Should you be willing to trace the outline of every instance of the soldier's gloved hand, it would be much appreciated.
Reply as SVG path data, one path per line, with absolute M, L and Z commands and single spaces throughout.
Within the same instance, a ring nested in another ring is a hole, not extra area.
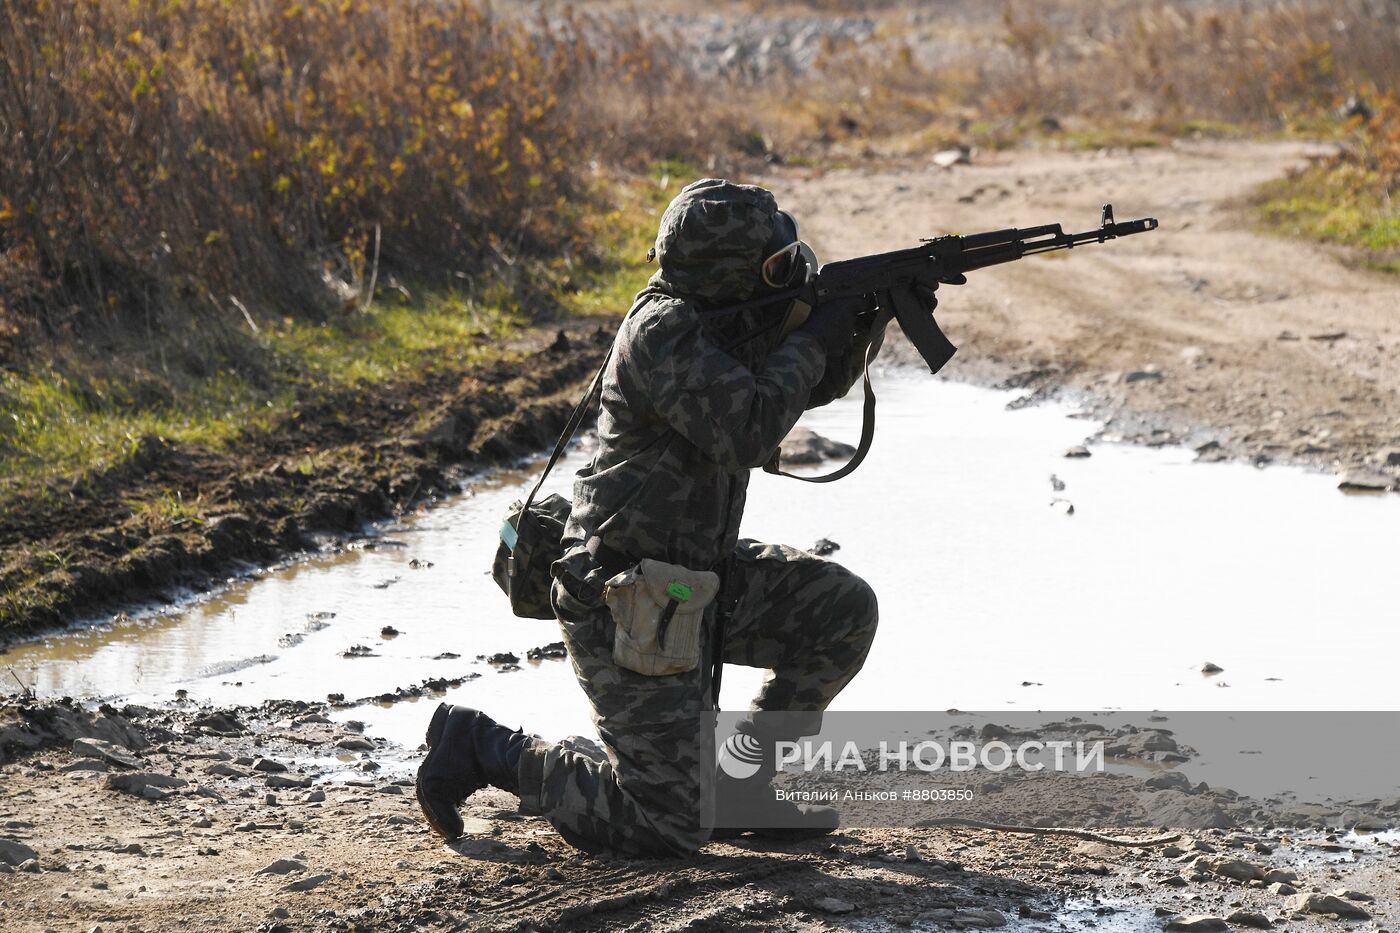
M 801 330 L 820 340 L 828 355 L 841 352 L 853 341 L 857 318 L 871 308 L 871 301 L 865 297 L 855 297 L 826 300 L 816 305 Z

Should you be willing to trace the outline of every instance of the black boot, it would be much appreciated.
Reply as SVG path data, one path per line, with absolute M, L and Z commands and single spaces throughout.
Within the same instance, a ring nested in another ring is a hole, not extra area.
M 471 793 L 489 785 L 514 793 L 520 792 L 518 770 L 521 752 L 527 740 L 523 732 L 501 726 L 484 714 L 471 708 L 443 703 L 436 710 L 428 728 L 426 740 L 429 750 L 417 773 L 416 788 L 417 798 L 428 822 L 435 831 L 449 841 L 462 835 L 463 823 L 457 809 Z
M 798 804 L 777 799 L 771 783 L 777 772 L 774 740 L 757 737 L 747 723 L 741 723 L 721 754 L 715 788 L 716 821 L 711 838 L 718 840 L 730 839 L 749 833 L 767 838 L 790 841 L 814 838 L 831 833 L 839 827 L 841 817 L 836 809 L 827 806 Z
M 720 772 L 716 781 L 716 826 L 710 838 L 717 840 L 733 839 L 747 833 L 765 838 L 784 841 L 797 841 L 819 837 L 833 832 L 840 826 L 840 814 L 830 806 L 802 804 L 776 799 L 769 780 L 756 781 L 752 778 L 740 780 Z

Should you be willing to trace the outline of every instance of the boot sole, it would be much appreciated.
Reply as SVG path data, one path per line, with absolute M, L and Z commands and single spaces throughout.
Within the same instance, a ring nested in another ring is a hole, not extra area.
M 729 841 L 749 835 L 776 841 L 792 842 L 809 840 L 832 834 L 837 831 L 838 827 L 794 828 L 735 828 L 727 827 L 714 830 L 710 838 L 714 841 Z
M 712 829 L 711 840 L 716 841 L 726 841 L 741 837 L 752 831 L 747 829 L 734 827 L 723 827 Z
M 454 831 L 455 827 L 444 827 L 437 818 L 434 810 L 425 799 L 425 791 L 423 785 L 423 773 L 430 763 L 437 750 L 448 720 L 449 708 L 445 703 L 439 705 L 432 718 L 426 732 L 425 740 L 429 750 L 417 774 L 415 782 L 415 794 L 425 819 L 433 830 L 447 841 L 451 841 L 458 837 L 459 833 Z
M 749 832 L 756 836 L 776 841 L 791 842 L 803 841 L 819 838 L 836 832 L 839 827 L 816 827 L 814 828 L 774 828 L 749 830 Z

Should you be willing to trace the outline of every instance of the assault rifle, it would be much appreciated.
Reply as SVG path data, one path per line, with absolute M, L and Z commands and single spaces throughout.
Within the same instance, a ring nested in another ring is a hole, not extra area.
M 940 371 L 957 350 L 940 328 L 930 310 L 934 288 L 941 284 L 965 285 L 967 272 L 1017 260 L 1032 254 L 1054 251 L 1154 230 L 1159 224 L 1154 217 L 1115 223 L 1111 204 L 1103 205 L 1100 228 L 1082 233 L 1065 233 L 1059 224 L 921 239 L 921 246 L 829 263 L 805 284 L 741 304 L 702 312 L 705 316 L 731 313 L 768 305 L 787 309 L 786 315 L 737 339 L 727 349 L 780 327 L 785 331 L 801 323 L 820 301 L 865 296 L 874 298 L 872 311 L 858 320 L 858 327 L 869 336 L 865 349 L 863 425 L 856 451 L 848 463 L 834 472 L 820 476 L 795 475 L 781 470 L 781 449 L 764 469 L 769 472 L 813 483 L 829 483 L 848 475 L 860 465 L 873 443 L 875 400 L 869 368 L 882 343 L 884 323 L 893 318 L 934 374 Z
M 938 284 L 965 285 L 967 272 L 1017 260 L 1028 255 L 1073 248 L 1086 243 L 1096 243 L 1157 229 L 1158 223 L 1154 217 L 1115 223 L 1112 204 L 1103 205 L 1099 229 L 1078 233 L 1065 233 L 1059 223 L 1020 229 L 1005 229 L 967 235 L 950 235 L 921 239 L 921 246 L 828 263 L 803 285 L 739 305 L 708 311 L 706 315 L 731 313 L 760 305 L 794 303 L 802 317 L 823 300 L 872 294 L 883 313 L 892 316 L 934 374 L 950 360 L 956 350 L 929 311 L 929 302 L 918 295 L 918 289 L 933 290 Z

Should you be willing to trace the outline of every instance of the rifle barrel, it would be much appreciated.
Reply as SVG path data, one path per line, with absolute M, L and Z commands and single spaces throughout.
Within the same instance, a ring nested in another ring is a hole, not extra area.
M 1154 217 L 1106 224 L 1095 230 L 1069 234 L 1065 234 L 1058 223 L 1016 231 L 1000 231 L 960 238 L 962 250 L 948 265 L 956 267 L 955 271 L 964 272 L 1013 261 L 1027 255 L 1072 248 L 1084 243 L 1102 243 L 1115 238 L 1151 231 L 1157 228 L 1158 222 Z M 1019 234 L 1010 240 L 989 238 L 999 237 L 1008 232 Z

